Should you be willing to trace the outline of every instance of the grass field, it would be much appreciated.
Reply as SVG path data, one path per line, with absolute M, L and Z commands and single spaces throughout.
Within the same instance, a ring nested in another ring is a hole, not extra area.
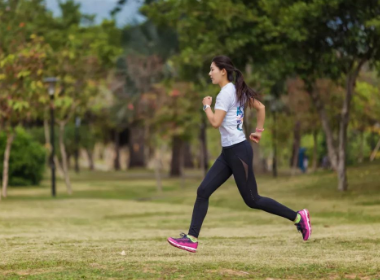
M 130 172 L 106 173 L 85 171 L 78 175 L 72 174 L 74 194 L 70 197 L 66 195 L 63 183 L 58 181 L 58 198 L 50 198 L 49 181 L 45 180 L 40 187 L 10 188 L 8 199 L 0 201 L 0 247 L 0 279 L 268 279 L 380 279 L 380 165 L 364 165 L 348 169 L 350 189 L 346 194 L 336 191 L 336 175 L 327 172 L 291 177 L 283 176 L 276 179 L 264 176 L 258 178 L 260 195 L 271 197 L 296 210 L 306 207 L 310 210 L 314 233 L 308 242 L 303 242 L 294 225 L 286 220 L 260 211 L 249 209 L 243 202 L 232 179 L 227 182 L 211 197 L 209 211 L 202 229 L 197 253 L 193 254 L 171 247 L 165 239 L 169 236 L 177 236 L 181 231 L 187 232 L 191 216 L 196 190 L 201 180 L 200 176 L 187 178 L 185 188 L 181 190 L 179 179 L 165 179 L 163 183 L 165 192 L 159 196 L 155 190 L 155 182 L 151 174 L 140 176 Z

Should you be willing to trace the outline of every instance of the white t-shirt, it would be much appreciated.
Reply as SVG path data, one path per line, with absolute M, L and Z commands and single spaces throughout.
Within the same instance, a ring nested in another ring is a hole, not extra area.
M 216 98 L 215 109 L 226 111 L 226 115 L 219 129 L 221 136 L 221 143 L 222 147 L 226 147 L 242 142 L 246 139 L 245 134 L 243 130 L 244 108 L 244 104 L 238 104 L 237 100 L 235 84 L 229 83 L 223 87 L 219 93 Z

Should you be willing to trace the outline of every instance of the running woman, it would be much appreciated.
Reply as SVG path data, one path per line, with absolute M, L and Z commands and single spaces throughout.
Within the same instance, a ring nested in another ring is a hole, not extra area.
M 260 209 L 287 219 L 293 222 L 302 234 L 304 241 L 308 240 L 312 232 L 309 211 L 305 209 L 296 212 L 270 198 L 259 196 L 252 165 L 253 157 L 253 150 L 243 130 L 244 109 L 248 106 L 257 110 L 257 127 L 255 132 L 251 133 L 249 137 L 252 142 L 259 143 L 264 130 L 265 112 L 265 106 L 260 102 L 258 93 L 248 87 L 244 81 L 241 71 L 235 68 L 230 58 L 223 56 L 217 56 L 212 61 L 209 74 L 213 84 L 218 84 L 221 89 L 217 96 L 214 111 L 211 110 L 212 97 L 208 96 L 203 99 L 203 108 L 211 125 L 215 128 L 219 128 L 221 135 L 222 152 L 206 175 L 198 189 L 190 227 L 188 234 L 182 233 L 180 238 L 168 237 L 168 242 L 175 247 L 194 253 L 197 251 L 199 234 L 208 209 L 209 198 L 233 173 L 238 190 L 247 206 L 254 209 Z

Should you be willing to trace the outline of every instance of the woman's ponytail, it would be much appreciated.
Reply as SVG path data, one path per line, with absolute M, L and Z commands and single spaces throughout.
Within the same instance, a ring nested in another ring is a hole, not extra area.
M 235 82 L 236 91 L 237 97 L 238 102 L 242 105 L 247 105 L 252 109 L 254 102 L 255 99 L 260 100 L 260 95 L 256 91 L 251 88 L 245 83 L 243 75 L 241 71 L 233 65 L 232 61 L 226 56 L 218 56 L 213 59 L 213 61 L 219 69 L 226 69 L 227 73 L 227 77 L 230 82 Z M 235 80 L 234 78 L 235 75 Z

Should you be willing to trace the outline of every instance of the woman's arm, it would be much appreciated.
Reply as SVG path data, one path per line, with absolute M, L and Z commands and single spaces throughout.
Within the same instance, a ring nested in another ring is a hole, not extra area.
M 259 101 L 255 99 L 254 101 L 253 108 L 255 108 L 257 112 L 256 114 L 257 120 L 256 132 L 251 133 L 250 138 L 253 141 L 257 143 L 259 143 L 259 142 L 261 138 L 262 131 L 264 131 L 265 115 L 265 106 Z
M 252 106 L 256 109 L 257 113 L 256 112 L 257 120 L 257 124 L 256 128 L 261 129 L 265 128 L 264 127 L 265 119 L 265 108 L 264 104 L 263 104 L 259 101 L 258 100 L 254 100 L 254 106 Z
M 205 112 L 210 123 L 214 128 L 219 128 L 222 123 L 226 115 L 226 111 L 217 109 L 215 110 L 215 114 L 212 110 L 210 106 L 209 108 L 206 109 Z M 208 96 L 203 99 L 203 105 L 207 105 L 211 106 L 212 101 L 212 97 Z
M 208 119 L 211 125 L 215 128 L 219 128 L 226 114 L 226 112 L 222 110 L 217 109 L 216 108 L 215 113 L 213 113 L 211 107 L 210 107 L 205 110 Z

